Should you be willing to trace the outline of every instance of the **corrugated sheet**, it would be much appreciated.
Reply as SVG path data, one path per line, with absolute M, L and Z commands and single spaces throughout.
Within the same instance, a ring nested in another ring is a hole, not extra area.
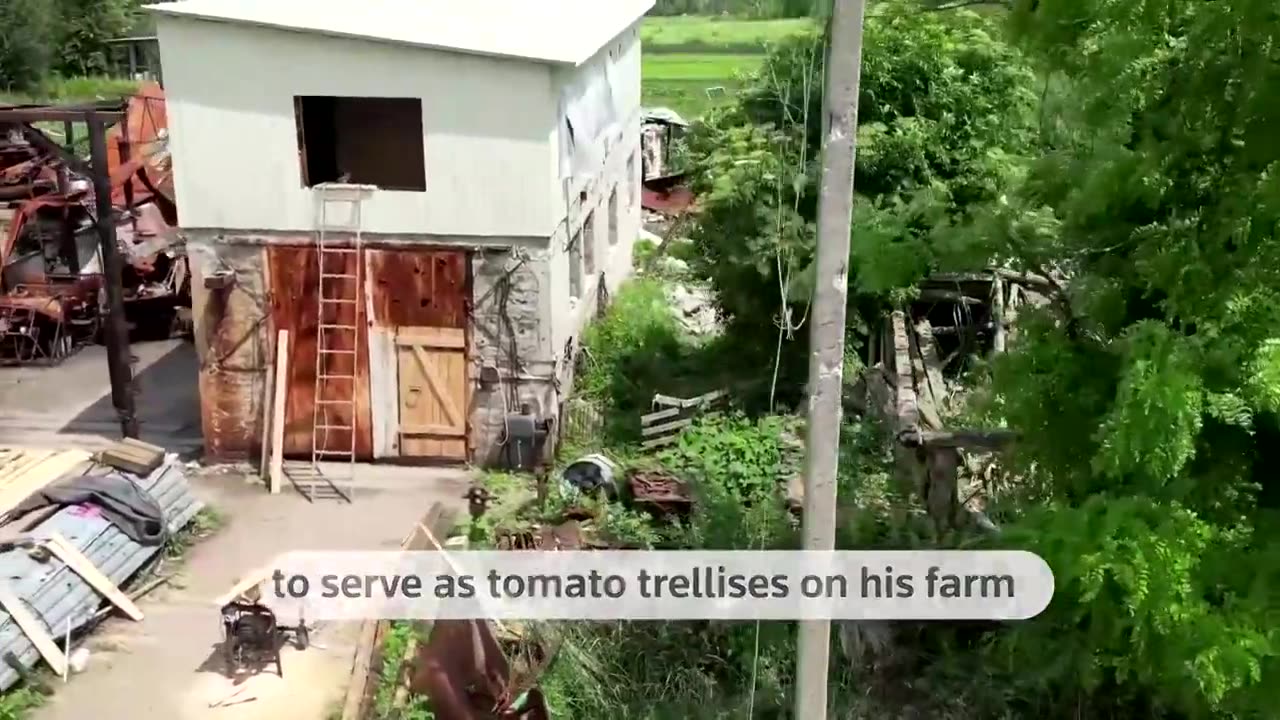
M 42 564 L 33 559 L 21 548 L 0 554 L 0 576 L 56 639 L 64 636 L 68 620 L 76 630 L 89 623 L 104 600 L 83 579 L 54 558 Z M 132 541 L 90 505 L 65 507 L 32 530 L 31 535 L 42 538 L 58 532 L 84 554 L 97 568 L 118 585 L 130 578 L 161 550 L 162 546 L 144 547 Z M 190 522 L 204 505 L 191 493 L 183 468 L 176 455 L 168 455 L 165 464 L 146 478 L 135 481 L 152 495 L 164 511 L 169 530 L 174 533 Z M 24 666 L 33 667 L 42 660 L 37 650 L 6 612 L 0 611 L 0 652 L 13 652 Z M 17 673 L 6 664 L 0 662 L 0 690 L 8 689 L 19 680 Z M 93 472 L 115 472 L 105 467 Z

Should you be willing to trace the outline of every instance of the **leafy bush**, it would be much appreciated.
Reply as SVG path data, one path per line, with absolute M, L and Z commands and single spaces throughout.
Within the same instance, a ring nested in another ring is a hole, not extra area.
M 49 0 L 0 0 L 0 90 L 8 92 L 28 92 L 38 89 L 51 68 L 56 15 Z

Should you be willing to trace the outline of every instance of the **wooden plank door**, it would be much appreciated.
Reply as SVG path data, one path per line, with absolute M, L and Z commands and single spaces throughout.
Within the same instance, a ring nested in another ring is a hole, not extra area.
M 404 457 L 454 461 L 467 461 L 467 414 L 469 406 L 469 385 L 467 375 L 465 330 L 439 327 L 400 327 L 396 337 L 398 372 L 400 454 Z

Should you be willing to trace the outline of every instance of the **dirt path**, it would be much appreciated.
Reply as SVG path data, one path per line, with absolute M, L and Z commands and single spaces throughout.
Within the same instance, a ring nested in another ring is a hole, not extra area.
M 322 624 L 312 636 L 314 647 L 302 652 L 286 649 L 283 658 L 284 679 L 269 671 L 236 686 L 224 675 L 217 651 L 222 632 L 212 599 L 226 591 L 243 575 L 282 551 L 298 549 L 393 549 L 433 502 L 444 502 L 461 509 L 468 476 L 465 470 L 364 468 L 360 483 L 367 489 L 350 505 L 331 501 L 311 504 L 291 491 L 274 497 L 230 474 L 194 479 L 197 492 L 219 510 L 226 522 L 221 531 L 189 552 L 179 588 L 163 588 L 140 604 L 146 618 L 140 623 L 112 619 L 83 642 L 92 651 L 88 669 L 64 686 L 56 682 L 56 694 L 32 718 L 38 720 L 329 720 L 344 696 L 359 629 L 358 623 Z M 238 696 L 217 708 L 208 707 L 242 690 Z

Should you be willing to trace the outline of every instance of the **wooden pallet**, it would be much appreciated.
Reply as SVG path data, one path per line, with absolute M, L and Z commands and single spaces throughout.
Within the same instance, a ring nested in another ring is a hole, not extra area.
M 727 390 L 718 390 L 693 398 L 685 399 L 662 395 L 655 395 L 653 401 L 654 412 L 641 416 L 642 433 L 643 437 L 642 448 L 648 450 L 674 443 L 684 429 L 693 424 L 696 418 L 705 410 L 728 397 Z

